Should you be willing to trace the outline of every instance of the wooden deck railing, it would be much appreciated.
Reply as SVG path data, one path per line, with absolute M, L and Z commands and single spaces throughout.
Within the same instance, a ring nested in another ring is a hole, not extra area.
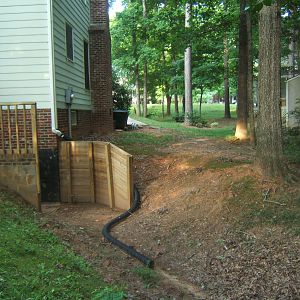
M 0 103 L 0 121 L 1 137 L 0 144 L 1 142 L 0 153 L 2 155 L 13 155 L 16 157 L 32 155 L 37 153 L 37 134 L 36 117 L 37 119 L 36 103 L 31 102 L 27 103 Z

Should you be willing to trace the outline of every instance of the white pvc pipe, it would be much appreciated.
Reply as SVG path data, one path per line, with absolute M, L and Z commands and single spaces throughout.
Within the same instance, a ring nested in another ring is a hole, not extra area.
M 54 50 L 53 25 L 53 18 L 52 14 L 53 10 L 53 4 L 52 0 L 48 0 L 47 2 L 48 22 L 48 37 L 49 53 L 49 57 L 50 89 L 50 98 L 51 120 L 51 128 L 53 133 L 61 137 L 62 133 L 62 132 L 57 129 L 57 121 L 56 100 L 55 78 L 55 71 Z

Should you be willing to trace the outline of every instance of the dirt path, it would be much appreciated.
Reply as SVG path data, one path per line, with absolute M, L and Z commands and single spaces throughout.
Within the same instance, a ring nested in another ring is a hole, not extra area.
M 125 222 L 115 228 L 113 234 L 119 238 L 155 260 L 156 274 L 145 271 L 139 263 L 105 241 L 101 235 L 101 228 L 106 222 L 120 213 L 95 205 L 72 205 L 44 206 L 43 222 L 45 227 L 50 228 L 78 253 L 88 259 L 99 271 L 106 282 L 124 285 L 127 291 L 129 299 L 300 299 L 300 239 L 279 226 L 266 226 L 243 229 L 237 225 L 245 207 L 243 203 L 248 201 L 261 201 L 262 193 L 266 188 L 278 191 L 290 189 L 292 194 L 299 193 L 299 188 L 282 187 L 276 183 L 262 180 L 253 166 L 253 150 L 248 145 L 238 145 L 219 140 L 207 139 L 196 139 L 183 143 L 179 143 L 160 150 L 164 155 L 153 157 L 135 157 L 135 178 L 142 196 L 142 208 Z

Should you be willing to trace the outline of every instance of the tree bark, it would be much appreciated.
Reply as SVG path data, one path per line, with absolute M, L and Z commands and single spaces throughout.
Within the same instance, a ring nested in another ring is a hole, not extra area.
M 258 79 L 259 89 L 259 108 L 257 132 L 257 154 L 258 162 L 265 176 L 270 177 L 282 177 L 286 169 L 283 159 L 283 150 L 281 126 L 280 91 L 280 34 L 281 30 L 280 25 L 280 8 L 279 1 L 276 2 L 270 6 L 264 6 L 259 14 L 259 75 Z
M 248 52 L 247 41 L 248 43 L 247 34 L 247 27 L 245 7 L 246 7 L 246 0 L 240 0 L 240 14 L 239 37 L 239 59 L 238 82 L 238 88 L 237 111 L 237 120 L 235 136 L 241 140 L 247 140 L 247 84 L 248 62 L 248 57 L 247 59 Z
M 169 116 L 171 115 L 171 102 L 170 87 L 168 82 L 167 79 L 164 82 L 164 86 L 165 92 L 167 103 L 167 108 L 166 115 Z M 166 62 L 165 51 L 164 49 L 162 53 L 163 61 L 164 70 L 166 70 Z
M 143 115 L 146 119 L 147 115 L 147 96 L 148 90 L 147 92 L 148 84 L 148 70 L 147 61 L 145 61 L 144 64 L 144 80 L 143 99 Z M 146 0 L 142 0 L 143 12 L 143 18 L 146 19 L 147 19 L 147 11 Z M 146 30 L 145 28 L 144 35 L 145 44 L 147 44 L 147 35 Z
M 135 80 L 136 96 L 136 113 L 139 118 L 141 115 L 140 99 L 140 95 L 139 78 L 139 66 L 140 65 L 136 64 L 135 69 Z
M 133 51 L 133 55 L 135 60 L 135 65 L 134 70 L 135 80 L 136 98 L 136 114 L 138 117 L 141 116 L 140 97 L 139 77 L 139 67 L 137 53 L 137 48 L 136 33 L 137 32 L 133 31 L 132 36 Z
M 174 85 L 175 94 L 174 92 L 174 101 L 175 109 L 175 113 L 178 117 L 179 113 L 178 98 L 178 93 L 177 89 L 178 87 L 176 82 Z M 172 55 L 174 63 L 175 64 L 176 62 L 176 56 L 174 52 L 173 53 L 174 49 L 172 47 L 173 51 Z M 176 69 L 174 75 L 176 78 L 177 74 Z
M 199 107 L 199 113 L 201 119 L 202 111 L 202 103 L 203 99 L 204 87 L 202 84 L 200 87 L 200 92 Z
M 230 111 L 229 92 L 229 54 L 228 43 L 228 39 L 227 34 L 224 38 L 224 100 L 225 106 L 224 117 L 228 119 L 232 118 L 231 117 Z
M 175 110 L 175 114 L 178 115 L 179 115 L 179 109 L 178 100 L 178 96 L 177 92 L 174 94 L 174 98 Z M 175 88 L 177 91 L 177 86 L 175 84 Z
M 248 55 L 248 62 L 247 83 L 247 88 L 248 108 L 248 113 L 249 135 L 251 144 L 255 145 L 255 123 L 254 112 L 253 91 L 253 65 L 252 44 L 252 27 L 250 11 L 248 10 L 246 14 L 247 24 L 247 33 L 248 41 L 247 45 L 248 51 L 247 57 Z
M 168 92 L 166 95 L 167 104 L 167 108 L 166 115 L 169 116 L 171 115 L 171 96 Z
M 144 66 L 144 81 L 143 98 L 143 115 L 146 119 L 147 115 L 147 94 L 148 94 L 147 90 L 148 84 L 147 86 L 148 76 L 148 70 L 147 63 L 145 63 Z
M 192 102 L 192 70 L 191 66 L 192 54 L 191 46 L 190 45 L 185 49 L 184 58 L 184 68 L 185 90 L 185 124 L 187 125 L 191 125 L 191 119 L 193 111 Z M 186 2 L 185 15 L 185 27 L 188 28 L 190 27 L 191 9 L 191 4 L 187 3 Z

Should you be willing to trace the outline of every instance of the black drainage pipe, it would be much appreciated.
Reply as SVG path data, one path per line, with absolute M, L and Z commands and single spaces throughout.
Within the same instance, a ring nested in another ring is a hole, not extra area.
M 127 245 L 121 241 L 115 238 L 110 234 L 110 230 L 119 223 L 123 221 L 137 210 L 140 208 L 140 194 L 135 185 L 134 187 L 134 202 L 132 207 L 127 211 L 118 216 L 110 221 L 106 224 L 104 226 L 102 230 L 102 233 L 105 238 L 110 242 L 115 245 L 128 254 L 133 257 L 139 260 L 146 266 L 152 269 L 154 265 L 154 261 L 150 258 L 145 256 L 139 252 L 135 250 L 132 246 Z

